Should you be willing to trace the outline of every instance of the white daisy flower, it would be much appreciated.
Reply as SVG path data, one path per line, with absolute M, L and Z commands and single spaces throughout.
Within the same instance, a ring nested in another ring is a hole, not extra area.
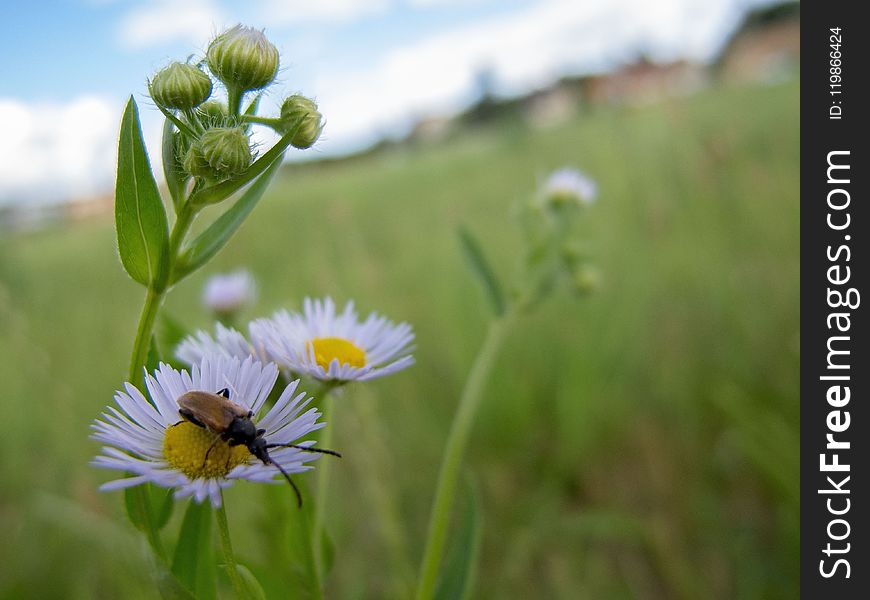
M 414 336 L 412 329 L 407 323 L 396 324 L 375 313 L 371 313 L 364 321 L 360 322 L 352 302 L 348 302 L 341 313 L 337 313 L 335 303 L 328 297 L 322 301 L 305 298 L 302 314 L 280 311 L 271 318 L 254 320 L 249 326 L 250 336 L 255 348 L 265 356 L 294 373 L 311 377 L 318 380 L 339 383 L 370 380 L 396 372 L 413 364 L 412 347 Z
M 543 196 L 545 200 L 553 204 L 573 203 L 579 205 L 587 205 L 592 203 L 596 200 L 598 193 L 598 187 L 595 181 L 580 171 L 569 167 L 565 167 L 554 171 L 547 179 L 543 187 Z
M 255 353 L 253 348 L 241 332 L 217 322 L 214 338 L 208 333 L 201 330 L 192 335 L 186 337 L 176 348 L 176 356 L 182 361 L 191 366 L 199 364 L 205 356 L 213 355 L 243 359 L 250 357 L 260 359 L 264 358 Z
M 312 468 L 304 464 L 317 458 L 317 454 L 299 449 L 310 447 L 314 441 L 297 441 L 326 424 L 316 422 L 321 415 L 314 407 L 306 409 L 311 399 L 303 392 L 296 394 L 298 380 L 288 385 L 272 408 L 261 418 L 257 418 L 278 377 L 278 368 L 273 364 L 263 364 L 250 358 L 243 360 L 221 356 L 211 356 L 205 358 L 188 373 L 162 363 L 153 376 L 145 374 L 150 403 L 133 384 L 125 383 L 125 391 L 117 391 L 114 398 L 119 408 L 111 407 L 93 425 L 93 439 L 107 444 L 93 462 L 94 466 L 132 473 L 132 477 L 115 480 L 101 486 L 101 490 L 116 490 L 150 482 L 166 488 L 176 488 L 176 498 L 192 497 L 199 503 L 208 498 L 215 507 L 220 507 L 222 490 L 238 479 L 267 483 L 275 482 L 280 470 L 288 474 L 299 473 Z M 188 391 L 214 392 L 229 390 L 230 401 L 251 412 L 255 426 L 264 429 L 267 445 L 296 444 L 300 447 L 271 448 L 265 455 L 271 464 L 258 460 L 244 444 L 231 446 L 216 433 L 180 416 L 178 399 Z
M 233 273 L 214 275 L 208 279 L 204 287 L 202 302 L 212 312 L 219 314 L 229 314 L 234 313 L 254 303 L 256 299 L 256 284 L 251 274 L 244 269 Z

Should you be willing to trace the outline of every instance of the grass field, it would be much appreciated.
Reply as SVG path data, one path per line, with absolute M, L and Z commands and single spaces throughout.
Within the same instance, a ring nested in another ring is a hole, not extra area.
M 588 212 L 586 232 L 604 281 L 598 293 L 579 302 L 564 290 L 513 329 L 496 366 L 471 442 L 467 465 L 478 484 L 485 522 L 476 598 L 794 598 L 799 591 L 799 289 L 798 82 L 762 88 L 719 88 L 654 106 L 590 111 L 557 130 L 533 131 L 517 121 L 471 132 L 442 145 L 380 154 L 345 163 L 287 168 L 234 240 L 207 269 L 173 289 L 165 310 L 190 328 L 211 326 L 198 301 L 205 276 L 246 265 L 259 281 L 260 299 L 248 318 L 299 305 L 304 295 L 328 295 L 415 325 L 418 365 L 398 375 L 349 390 L 338 406 L 334 441 L 346 458 L 334 464 L 329 526 L 337 549 L 327 595 L 334 598 L 382 598 L 390 588 L 391 556 L 371 514 L 378 494 L 396 497 L 413 566 L 419 562 L 440 453 L 460 389 L 482 338 L 488 312 L 483 295 L 464 267 L 454 231 L 464 223 L 480 237 L 501 274 L 515 269 L 521 236 L 508 214 L 549 170 L 567 164 L 580 167 L 600 182 L 600 201 Z M 0 454 L 0 598 L 153 598 L 145 543 L 126 521 L 121 494 L 95 491 L 110 475 L 88 466 L 99 445 L 89 440 L 89 426 L 123 380 L 143 294 L 118 265 L 110 220 L 0 239 Z M 277 557 L 282 553 L 262 487 L 243 483 L 231 488 L 226 498 L 237 551 L 275 597 L 293 597 Z M 381 430 L 361 430 L 369 412 L 380 418 Z

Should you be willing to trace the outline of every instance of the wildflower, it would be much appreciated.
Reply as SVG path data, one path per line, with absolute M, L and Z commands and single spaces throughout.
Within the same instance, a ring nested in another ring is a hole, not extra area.
M 242 360 L 249 357 L 262 360 L 263 357 L 257 355 L 242 333 L 232 328 L 217 323 L 214 337 L 201 330 L 196 333 L 185 338 L 176 349 L 176 356 L 185 363 L 192 366 L 200 363 L 207 355 L 215 355 L 230 358 L 237 358 Z
M 256 298 L 256 284 L 250 273 L 244 269 L 233 273 L 214 275 L 208 279 L 205 285 L 203 295 L 203 303 L 209 310 L 220 315 L 231 315 L 253 303 Z
M 542 194 L 543 200 L 551 205 L 558 206 L 569 204 L 574 204 L 580 206 L 593 203 L 597 199 L 598 187 L 596 182 L 580 171 L 572 168 L 565 167 L 554 171 L 548 178 L 543 187 Z
M 316 102 L 304 96 L 297 94 L 287 98 L 282 105 L 279 118 L 280 125 L 279 132 L 284 134 L 296 128 L 296 132 L 291 140 L 291 144 L 298 149 L 306 149 L 312 146 L 319 137 L 323 127 L 321 114 L 317 109 Z
M 303 314 L 280 311 L 270 319 L 258 319 L 250 324 L 249 329 L 253 345 L 271 360 L 299 375 L 304 375 L 323 381 L 339 383 L 370 380 L 396 372 L 413 364 L 412 347 L 414 336 L 412 329 L 407 323 L 396 324 L 373 312 L 363 322 L 359 321 L 352 302 L 348 302 L 343 311 L 339 314 L 331 297 L 322 301 L 305 298 Z
M 212 82 L 209 76 L 194 65 L 177 62 L 173 62 L 156 74 L 149 84 L 149 91 L 154 101 L 159 105 L 168 109 L 189 110 L 205 102 L 212 93 Z
M 238 479 L 267 483 L 271 483 L 279 472 L 273 465 L 266 465 L 254 458 L 244 445 L 231 447 L 209 430 L 182 419 L 178 411 L 177 398 L 189 391 L 215 392 L 224 388 L 231 390 L 231 400 L 258 415 L 279 376 L 275 364 L 263 364 L 250 358 L 243 360 L 210 355 L 188 373 L 163 364 L 145 380 L 151 403 L 130 383 L 125 383 L 125 391 L 116 391 L 115 400 L 120 410 L 111 406 L 93 425 L 95 439 L 106 444 L 93 462 L 94 466 L 132 473 L 132 477 L 115 480 L 100 486 L 103 491 L 122 489 L 149 482 L 165 488 L 175 488 L 176 498 L 192 497 L 199 503 L 209 498 L 214 507 L 220 506 L 222 490 Z M 303 412 L 310 401 L 303 392 L 296 395 L 298 380 L 287 386 L 274 406 L 261 418 L 254 416 L 257 426 L 265 429 L 270 443 L 296 443 L 306 447 L 314 443 L 296 441 L 322 427 L 325 423 L 316 423 L 321 414 L 313 407 Z M 305 464 L 318 456 L 295 448 L 280 448 L 270 451 L 270 458 L 291 475 L 311 469 Z
M 256 90 L 267 86 L 275 79 L 279 65 L 279 54 L 277 49 L 266 37 L 264 33 L 253 28 L 236 25 L 217 36 L 209 45 L 206 56 L 208 65 L 212 73 L 228 87 L 244 91 Z
M 201 136 L 190 148 L 184 162 L 184 169 L 193 176 L 221 180 L 233 177 L 249 167 L 253 159 L 249 139 L 243 127 L 216 127 L 206 130 Z

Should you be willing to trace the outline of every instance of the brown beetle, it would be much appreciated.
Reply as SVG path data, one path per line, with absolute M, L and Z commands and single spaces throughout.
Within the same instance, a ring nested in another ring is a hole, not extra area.
M 269 456 L 269 449 L 286 447 L 295 448 L 303 451 L 321 453 L 341 457 L 340 453 L 330 450 L 303 446 L 291 443 L 268 443 L 264 437 L 266 429 L 258 429 L 252 420 L 253 411 L 229 399 L 229 390 L 225 388 L 216 394 L 202 391 L 189 391 L 180 396 L 177 400 L 180 415 L 186 420 L 217 434 L 215 441 L 206 452 L 204 463 L 212 449 L 218 441 L 225 441 L 230 447 L 244 445 L 250 453 L 267 465 L 274 465 L 281 473 L 292 487 L 297 497 L 298 505 L 302 505 L 301 493 L 286 471 Z

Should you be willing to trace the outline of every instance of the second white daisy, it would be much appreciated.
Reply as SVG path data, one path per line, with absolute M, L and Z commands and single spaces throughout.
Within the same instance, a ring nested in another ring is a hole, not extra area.
M 305 299 L 302 313 L 277 312 L 272 318 L 253 321 L 249 327 L 252 342 L 257 351 L 295 374 L 307 376 L 318 380 L 339 383 L 370 380 L 390 374 L 406 368 L 415 362 L 411 354 L 414 336 L 411 326 L 406 323 L 396 324 L 373 312 L 363 321 L 359 320 L 352 302 L 348 302 L 340 314 L 331 298 L 321 300 Z

